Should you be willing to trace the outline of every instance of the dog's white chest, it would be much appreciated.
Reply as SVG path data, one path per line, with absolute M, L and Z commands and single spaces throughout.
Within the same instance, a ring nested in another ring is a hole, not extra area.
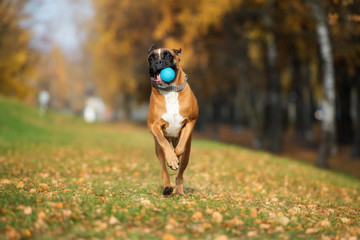
M 160 93 L 165 97 L 166 105 L 166 112 L 162 117 L 169 125 L 166 129 L 166 137 L 177 137 L 179 133 L 179 132 L 183 126 L 184 117 L 180 115 L 179 108 L 178 93 L 176 92 L 167 92 L 159 90 Z

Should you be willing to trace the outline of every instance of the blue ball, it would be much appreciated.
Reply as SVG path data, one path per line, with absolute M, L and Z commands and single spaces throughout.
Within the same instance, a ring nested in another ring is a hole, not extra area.
M 171 82 L 175 77 L 175 71 L 171 68 L 167 67 L 169 68 L 164 68 L 166 69 L 161 70 L 160 75 L 161 79 L 165 82 Z

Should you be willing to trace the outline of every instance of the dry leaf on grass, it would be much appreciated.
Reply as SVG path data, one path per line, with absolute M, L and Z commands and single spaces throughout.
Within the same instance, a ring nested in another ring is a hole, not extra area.
M 118 219 L 116 217 L 112 216 L 111 216 L 109 220 L 109 224 L 112 225 L 119 223 Z
M 24 182 L 21 181 L 17 183 L 16 187 L 19 188 L 24 188 Z
M 284 216 L 280 216 L 277 220 L 277 222 L 284 226 L 286 226 L 290 221 L 288 217 Z
M 5 185 L 10 184 L 11 184 L 11 181 L 8 179 L 2 179 L 1 178 L 0 183 Z
M 247 233 L 247 237 L 256 237 L 257 236 L 257 232 L 255 231 L 251 231 Z
M 203 216 L 202 212 L 198 211 L 197 211 L 192 215 L 192 219 L 195 221 L 199 221 L 202 220 Z
M 32 208 L 28 206 L 24 208 L 24 214 L 26 215 L 30 215 L 32 212 Z
M 325 228 L 327 228 L 331 226 L 330 221 L 329 223 L 328 219 L 324 219 L 326 220 L 322 220 L 320 223 L 321 226 Z
M 307 229 L 306 230 L 305 234 L 313 234 L 318 232 L 320 230 L 316 228 L 309 228 Z
M 259 225 L 260 229 L 269 229 L 270 227 L 270 225 L 269 224 L 265 224 L 263 223 Z
M 215 211 L 212 215 L 212 221 L 216 222 L 217 223 L 221 223 L 223 221 L 223 217 L 221 213 L 216 211 L 216 213 Z
M 63 215 L 66 217 L 71 217 L 72 213 L 72 211 L 68 209 L 64 209 L 63 211 Z
M 250 216 L 254 218 L 258 217 L 257 216 L 257 212 L 256 208 L 252 208 L 250 212 Z
M 176 238 L 176 237 L 169 233 L 165 233 L 162 238 L 162 240 L 175 240 Z
M 229 238 L 225 235 L 219 235 L 215 237 L 214 240 L 228 240 Z

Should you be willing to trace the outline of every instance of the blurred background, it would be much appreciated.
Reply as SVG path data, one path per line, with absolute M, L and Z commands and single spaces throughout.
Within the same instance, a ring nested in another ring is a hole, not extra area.
M 322 167 L 328 167 L 360 176 L 360 2 L 356 0 L 203 0 L 196 1 L 148 0 L 0 0 L 0 94 L 19 99 L 29 104 L 40 106 L 41 113 L 45 114 L 48 108 L 68 114 L 79 115 L 89 122 L 133 121 L 143 125 L 146 121 L 150 87 L 147 63 L 147 51 L 152 43 L 157 43 L 159 47 L 182 48 L 181 59 L 182 68 L 189 75 L 189 82 L 199 102 L 200 115 L 196 125 L 196 137 L 213 139 L 256 149 L 264 150 L 310 162 Z

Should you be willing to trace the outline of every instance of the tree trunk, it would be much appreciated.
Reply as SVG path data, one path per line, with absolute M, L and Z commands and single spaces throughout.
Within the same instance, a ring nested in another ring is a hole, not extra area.
M 303 77 L 301 73 L 301 63 L 296 54 L 294 54 L 292 64 L 293 69 L 292 73 L 293 87 L 293 91 L 294 91 L 296 95 L 295 100 L 295 106 L 296 106 L 295 110 L 296 114 L 295 123 L 295 133 L 297 137 L 303 137 L 305 132 L 304 125 L 304 109 L 303 88 L 304 84 L 303 79 Z
M 320 167 L 329 167 L 329 161 L 332 151 L 334 151 L 335 142 L 335 82 L 332 49 L 330 38 L 329 28 L 327 24 L 327 15 L 322 0 L 311 0 L 312 11 L 315 21 L 318 42 L 320 49 L 320 53 L 322 61 L 323 76 L 323 101 L 322 105 L 323 109 L 322 134 L 318 157 L 316 165 Z
M 351 108 L 351 86 L 346 76 L 342 76 L 341 80 L 337 85 L 337 97 L 338 95 L 337 101 L 339 109 L 338 111 L 337 118 L 337 135 L 338 143 L 343 144 L 351 144 L 352 142 L 353 136 L 353 132 L 352 125 L 353 125 L 350 112 L 351 111 L 350 106 Z
M 360 156 L 360 76 L 359 78 L 360 70 L 358 70 L 357 73 L 355 81 L 356 93 L 356 119 L 355 117 L 356 124 L 355 128 L 353 144 L 352 149 L 352 157 L 355 158 L 359 158 Z
M 275 0 L 268 0 L 268 11 L 264 15 L 264 21 L 266 26 L 268 38 L 266 43 L 267 53 L 267 64 L 268 86 L 267 103 L 268 105 L 267 110 L 268 118 L 266 130 L 266 145 L 269 150 L 273 152 L 277 152 L 281 151 L 282 147 L 283 125 L 283 111 L 281 97 L 281 87 L 280 80 L 277 67 L 277 50 L 274 33 L 273 22 L 271 12 L 274 6 Z
M 254 82 L 250 81 L 249 72 L 251 72 L 256 76 L 253 78 L 260 78 L 257 71 L 255 71 L 249 63 L 250 61 L 247 54 L 248 45 L 246 38 L 241 41 L 242 48 L 239 55 L 241 59 L 239 66 L 239 73 L 241 77 L 241 84 L 238 88 L 242 97 L 242 106 L 243 112 L 246 116 L 246 119 L 251 129 L 253 137 L 252 138 L 252 146 L 256 149 L 263 148 L 264 110 L 264 92 L 262 88 L 258 86 L 254 86 Z
M 311 87 L 310 78 L 310 73 L 309 64 L 307 63 L 302 65 L 302 72 L 304 80 L 304 84 L 302 93 L 304 102 L 303 100 L 304 107 L 303 111 L 304 119 L 304 124 L 305 138 L 308 142 L 309 141 L 313 140 L 313 130 L 312 126 L 313 120 L 313 111 L 314 107 L 313 96 L 313 92 Z
M 310 81 L 310 73 L 309 66 L 307 62 L 301 63 L 297 56 L 294 54 L 293 61 L 293 70 L 292 74 L 293 78 L 293 90 L 296 94 L 295 105 L 296 103 L 296 117 L 295 122 L 296 136 L 299 137 L 304 138 L 309 141 L 313 139 L 312 124 L 312 91 Z

